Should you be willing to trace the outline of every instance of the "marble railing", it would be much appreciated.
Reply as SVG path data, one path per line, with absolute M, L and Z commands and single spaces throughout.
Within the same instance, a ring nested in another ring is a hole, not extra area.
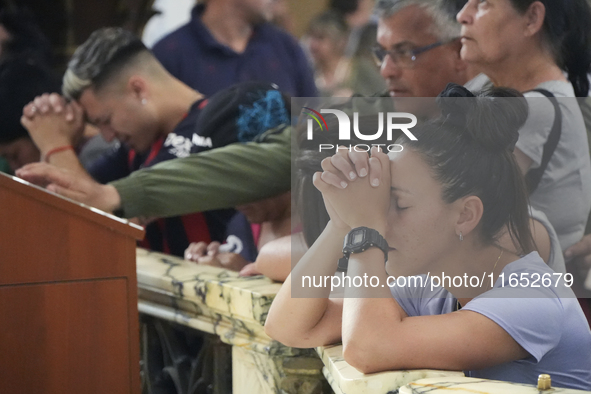
M 342 345 L 335 345 L 316 349 L 325 366 L 324 373 L 335 394 L 445 394 L 449 393 L 458 394 L 577 394 L 589 393 L 587 391 L 573 390 L 553 387 L 547 390 L 540 390 L 535 386 L 482 379 L 468 378 L 461 372 L 429 370 L 416 370 L 384 372 L 372 374 L 363 374 L 344 361 L 342 357 Z
M 448 379 L 453 379 L 464 376 L 463 372 L 448 371 L 426 370 L 395 371 L 370 374 L 364 374 L 348 364 L 342 357 L 342 345 L 336 345 L 318 348 L 317 351 L 325 366 L 324 373 L 327 380 L 336 394 L 354 393 L 373 394 L 378 394 L 393 393 L 406 384 L 416 381 L 420 379 L 431 378 L 442 380 Z
M 398 394 L 447 394 L 451 393 L 458 394 L 499 394 L 503 393 L 512 394 L 579 394 L 588 393 L 588 391 L 574 390 L 554 387 L 545 390 L 541 390 L 534 386 L 514 383 L 464 377 L 432 378 L 418 380 L 404 386 L 399 389 Z
M 323 364 L 313 349 L 297 349 L 284 346 L 268 337 L 264 332 L 263 327 L 269 307 L 281 285 L 261 276 L 242 278 L 237 273 L 214 267 L 199 265 L 171 256 L 137 249 L 137 269 L 139 293 L 139 313 L 175 323 L 201 332 L 215 335 L 225 344 L 231 346 L 231 360 L 224 360 L 232 365 L 232 390 L 233 394 L 274 393 L 325 393 L 331 391 L 322 374 Z M 214 381 L 223 382 L 224 377 L 215 377 Z
M 440 393 L 451 391 L 455 393 L 540 393 L 535 387 L 467 378 L 460 372 L 425 370 L 397 371 L 372 374 L 362 374 L 343 360 L 341 345 L 312 349 L 299 349 L 286 347 L 268 337 L 263 328 L 269 307 L 281 285 L 261 276 L 243 278 L 234 272 L 218 268 L 195 264 L 176 257 L 137 249 L 137 272 L 139 291 L 139 310 L 141 314 L 177 324 L 216 339 L 215 363 L 218 367 L 213 369 L 214 393 L 228 393 L 231 386 L 233 394 L 312 393 L 316 394 L 333 392 L 337 394 Z M 583 393 L 575 390 L 554 389 L 550 392 L 570 394 Z M 231 365 L 232 377 L 223 375 L 224 364 Z

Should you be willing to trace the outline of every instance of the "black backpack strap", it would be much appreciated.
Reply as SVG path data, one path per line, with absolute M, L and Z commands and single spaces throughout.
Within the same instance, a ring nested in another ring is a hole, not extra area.
M 552 93 L 544 89 L 535 89 L 531 91 L 539 92 L 548 98 L 554 107 L 555 113 L 554 122 L 547 140 L 543 147 L 541 163 L 539 167 L 528 171 L 525 176 L 527 187 L 530 195 L 536 190 L 551 158 L 558 144 L 561 135 L 562 123 L 562 116 L 557 99 Z

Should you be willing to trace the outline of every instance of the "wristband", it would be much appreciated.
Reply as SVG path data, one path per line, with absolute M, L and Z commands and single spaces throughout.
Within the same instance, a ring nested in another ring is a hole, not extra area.
M 74 151 L 74 149 L 72 145 L 66 145 L 58 147 L 52 149 L 44 155 L 43 160 L 45 162 L 49 163 L 49 160 L 50 156 L 56 153 L 62 152 L 63 151 L 70 150 Z

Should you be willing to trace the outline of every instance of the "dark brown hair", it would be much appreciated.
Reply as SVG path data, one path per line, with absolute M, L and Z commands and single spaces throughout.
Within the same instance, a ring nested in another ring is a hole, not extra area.
M 431 169 L 434 178 L 442 184 L 442 200 L 450 204 L 463 196 L 474 195 L 480 198 L 485 209 L 480 224 L 480 235 L 483 243 L 494 243 L 505 225 L 509 228 L 509 233 L 524 254 L 533 250 L 534 244 L 529 227 L 528 195 L 523 176 L 515 160 L 513 153 L 519 130 L 527 118 L 528 110 L 527 103 L 520 93 L 512 89 L 494 88 L 475 97 L 462 86 L 450 84 L 438 99 L 443 115 L 437 119 L 411 129 L 418 141 L 411 141 L 404 135 L 395 142 L 420 153 Z M 331 156 L 334 152 L 319 152 L 318 147 L 320 143 L 337 144 L 338 125 L 332 121 L 334 117 L 327 117 L 328 130 L 315 130 L 313 142 L 304 138 L 305 131 L 301 129 L 296 130 L 299 151 L 295 156 L 292 191 L 301 216 L 306 243 L 311 246 L 325 227 L 329 219 L 321 194 L 312 184 L 312 178 L 315 172 L 322 171 L 320 164 L 325 157 Z M 369 131 L 376 131 L 376 115 L 360 116 L 360 123 Z M 367 144 L 367 141 L 351 140 L 350 144 Z M 372 141 L 372 143 L 391 143 L 391 141 Z
M 518 130 L 524 123 L 528 114 L 527 102 L 519 92 L 506 88 L 494 88 L 484 92 L 475 97 L 464 88 L 458 85 L 450 84 L 438 99 L 443 115 L 438 119 L 412 130 L 418 140 L 412 141 L 402 135 L 397 142 L 421 155 L 432 171 L 434 178 L 442 184 L 442 199 L 449 204 L 467 195 L 475 195 L 482 201 L 484 209 L 480 224 L 482 242 L 487 243 L 494 243 L 506 224 L 510 234 L 523 253 L 528 253 L 533 250 L 533 241 L 529 226 L 528 195 L 523 176 L 512 153 L 518 138 Z

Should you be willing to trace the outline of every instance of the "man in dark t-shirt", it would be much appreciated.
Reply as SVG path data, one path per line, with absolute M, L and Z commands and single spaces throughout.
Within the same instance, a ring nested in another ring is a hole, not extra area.
M 202 97 L 192 105 L 186 115 L 170 133 L 155 140 L 147 151 L 143 152 L 134 150 L 122 143 L 117 147 L 94 162 L 88 171 L 93 178 L 101 183 L 107 183 L 124 177 L 141 168 L 147 168 L 164 161 L 181 157 L 237 142 L 236 133 L 230 129 L 219 132 L 212 130 L 200 130 L 196 127 L 200 114 L 209 101 Z M 230 234 L 238 238 L 235 248 L 242 254 L 249 257 L 255 254 L 250 228 L 242 216 L 232 209 L 224 209 L 156 219 L 146 224 L 146 235 L 140 246 L 178 256 L 182 256 L 187 245 L 195 240 L 223 242 Z
M 191 87 L 207 95 L 214 94 L 220 90 L 241 82 L 257 80 L 277 84 L 280 90 L 294 97 L 315 97 L 317 93 L 312 70 L 304 53 L 299 44 L 291 35 L 268 22 L 270 16 L 270 0 L 245 1 L 223 0 L 210 0 L 205 3 L 199 2 L 192 11 L 190 21 L 155 44 L 152 50 L 155 56 L 171 74 Z
M 243 110 L 253 106 L 259 108 L 261 103 L 269 103 L 271 96 L 281 96 L 271 84 L 250 83 L 231 88 L 208 99 L 170 75 L 136 37 L 121 29 L 107 28 L 96 31 L 75 53 L 64 76 L 62 91 L 71 102 L 67 104 L 57 95 L 39 97 L 25 108 L 25 116 L 23 122 L 41 151 L 44 160 L 87 176 L 81 168 L 71 147 L 82 125 L 84 114 L 87 121 L 97 126 L 107 141 L 117 138 L 120 142 L 119 146 L 98 160 L 89 170 L 91 176 L 101 182 L 108 182 L 127 176 L 132 172 L 170 159 L 183 157 L 252 138 L 241 132 L 240 124 L 249 124 L 240 115 Z M 246 258 L 254 258 L 255 250 L 249 225 L 244 217 L 233 210 L 220 210 L 152 221 L 148 228 L 144 246 L 181 256 L 190 242 L 216 240 L 222 242 L 230 235 L 234 235 L 232 249 Z M 223 103 L 214 105 L 208 114 L 209 103 Z

